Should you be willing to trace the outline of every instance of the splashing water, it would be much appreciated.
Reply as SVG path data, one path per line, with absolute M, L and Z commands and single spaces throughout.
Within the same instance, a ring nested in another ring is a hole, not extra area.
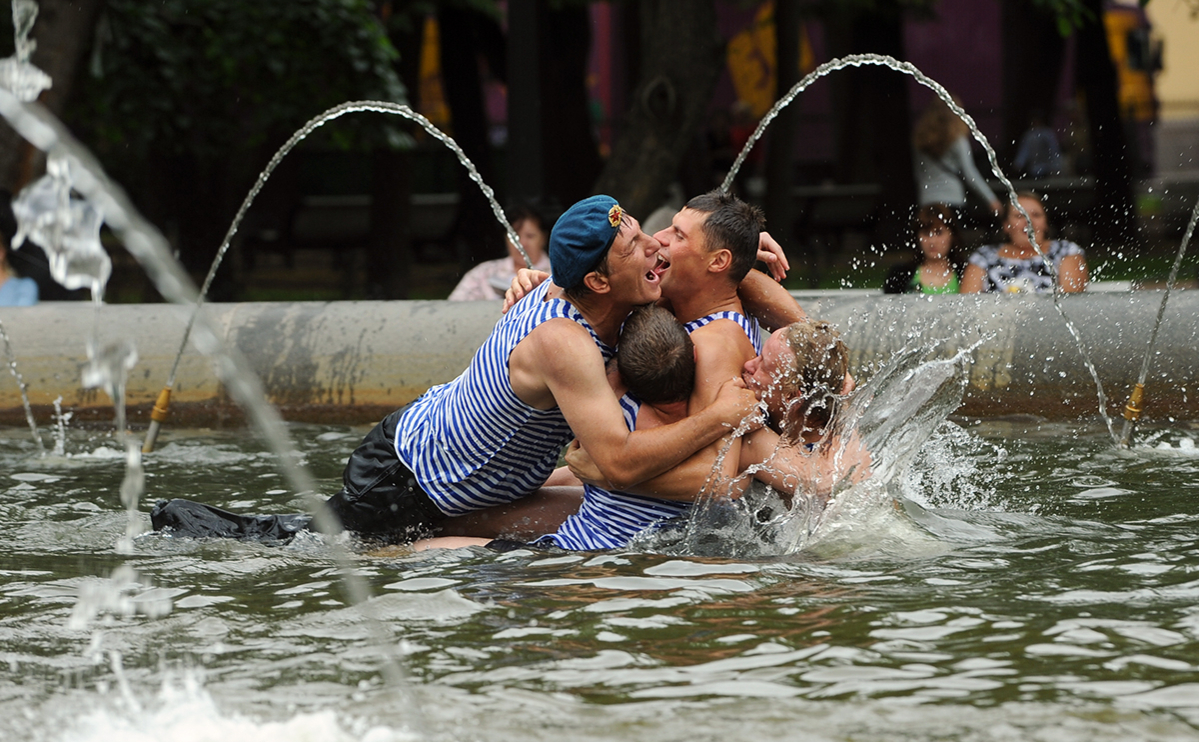
M 36 444 L 39 456 L 45 456 L 45 449 L 34 418 L 28 396 L 27 387 L 17 367 L 16 361 L 9 338 L 5 330 L 2 322 L 0 322 L 0 338 L 3 342 L 8 366 L 18 385 L 27 421 Z
M 58 395 L 53 402 L 55 413 L 55 433 L 54 435 L 55 443 L 52 455 L 60 457 L 66 455 L 66 426 L 74 413 L 70 411 L 64 412 L 62 408 L 62 397 Z
M 108 346 L 97 352 L 91 342 L 88 350 L 89 362 L 83 371 L 82 380 L 85 388 L 102 388 L 112 400 L 115 411 L 115 424 L 118 442 L 125 451 L 126 460 L 125 475 L 120 490 L 120 500 L 127 512 L 127 524 L 124 537 L 117 542 L 116 549 L 118 553 L 133 554 L 133 538 L 145 529 L 139 516 L 138 505 L 144 490 L 145 480 L 140 447 L 129 434 L 126 419 L 126 403 L 125 392 L 128 373 L 136 364 L 138 357 L 136 350 L 130 341 L 122 341 Z
M 974 347 L 963 349 L 949 358 L 930 359 L 938 350 L 933 347 L 912 347 L 899 352 L 867 382 L 858 388 L 836 418 L 824 444 L 835 447 L 829 459 L 837 470 L 847 471 L 859 445 L 869 451 L 871 476 L 853 484 L 847 475 L 827 501 L 799 490 L 785 499 L 769 488 L 756 484 L 738 501 L 709 496 L 697 502 L 683 528 L 644 532 L 635 539 L 630 548 L 669 554 L 732 557 L 774 557 L 800 553 L 819 553 L 822 557 L 843 556 L 850 552 L 877 551 L 886 540 L 902 543 L 909 554 L 913 544 L 936 544 L 910 521 L 901 517 L 893 504 L 902 496 L 897 486 L 924 443 L 960 405 L 968 382 L 967 366 Z M 771 460 L 747 471 L 771 466 Z
M 1188 245 L 1194 233 L 1199 217 L 1199 199 L 1197 199 L 1191 218 L 1168 276 L 1165 292 L 1157 312 L 1149 343 L 1143 358 L 1135 389 L 1143 389 L 1148 373 L 1151 359 L 1167 303 L 1176 281 L 1178 273 Z M 1131 398 L 1126 409 L 1125 420 L 1118 443 L 1127 448 L 1131 443 L 1136 421 L 1141 411 L 1135 405 L 1140 400 Z
M 973 137 L 985 150 L 992 172 L 1005 187 L 1011 204 L 1024 217 L 1026 232 L 1035 251 L 1042 259 L 1054 280 L 1053 300 L 1055 308 L 1064 321 L 1080 352 L 1097 389 L 1099 413 L 1105 424 L 1113 443 L 1119 444 L 1119 439 L 1107 410 L 1107 397 L 1097 371 L 1074 323 L 1066 314 L 1060 302 L 1062 291 L 1056 277 L 1056 269 L 1037 242 L 1031 219 L 1019 202 L 1015 188 L 999 166 L 996 153 L 971 116 L 954 101 L 949 91 L 909 62 L 902 62 L 890 56 L 877 54 L 857 54 L 831 60 L 819 66 L 792 87 L 786 95 L 779 99 L 761 120 L 734 162 L 721 187 L 726 192 L 731 188 L 736 175 L 756 143 L 774 118 L 802 92 L 814 82 L 835 71 L 851 67 L 880 66 L 908 75 L 935 93 L 968 127 Z
M 68 157 L 60 154 L 51 154 L 47 160 L 47 174 L 23 189 L 11 205 L 19 227 L 12 244 L 18 249 L 27 238 L 44 248 L 47 254 L 51 273 L 56 281 L 69 289 L 90 288 L 94 303 L 102 302 L 103 292 L 111 273 L 111 260 L 101 245 L 99 234 L 103 219 L 101 212 L 89 201 L 72 196 L 73 173 L 80 167 Z
M 0 113 L 13 129 L 50 158 L 70 158 L 70 186 L 97 209 L 164 298 L 177 303 L 196 304 L 199 295 L 161 233 L 138 212 L 121 188 L 110 182 L 102 167 L 53 115 L 36 103 L 25 103 L 5 89 L 0 89 Z M 266 402 L 262 386 L 240 354 L 226 346 L 209 322 L 199 317 L 194 327 L 194 342 L 200 351 L 215 359 L 218 374 L 232 398 L 240 404 L 273 453 L 277 464 L 294 491 L 315 500 L 316 482 L 298 460 L 278 412 Z M 352 567 L 339 544 L 330 543 L 333 557 L 339 561 L 342 578 L 352 602 L 365 618 L 388 686 L 418 715 L 421 710 L 408 700 L 394 641 L 375 617 L 367 585 Z M 335 530 L 324 510 L 313 502 L 319 527 L 327 532 Z M 141 472 L 128 473 L 122 492 L 140 487 Z
M 36 41 L 29 38 L 39 10 L 36 0 L 12 0 L 14 28 L 15 54 L 11 57 L 0 59 L 0 86 L 10 91 L 19 99 L 27 102 L 36 100 L 41 92 L 52 87 L 52 80 L 47 74 L 29 62 L 30 56 L 36 48 Z

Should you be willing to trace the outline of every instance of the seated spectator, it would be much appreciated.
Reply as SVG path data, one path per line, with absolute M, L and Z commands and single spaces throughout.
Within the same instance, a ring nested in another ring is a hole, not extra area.
M 935 294 L 958 293 L 965 262 L 961 249 L 961 241 L 951 210 L 940 203 L 921 207 L 916 213 L 914 223 L 918 253 L 912 260 L 896 266 L 889 271 L 884 284 L 884 293 L 912 293 Z
M 1062 153 L 1054 130 L 1047 125 L 1043 114 L 1039 111 L 1034 111 L 1031 116 L 1031 122 L 1027 131 L 1022 135 L 1013 164 L 1014 170 L 1034 179 L 1038 179 L 1062 173 Z
M 1027 292 L 1048 293 L 1054 290 L 1054 273 L 1062 292 L 1080 292 L 1085 289 L 1088 277 L 1085 255 L 1081 247 L 1070 241 L 1048 239 L 1048 220 L 1040 197 L 1030 192 L 1018 193 L 1018 202 L 1030 216 L 1037 245 L 1054 266 L 1052 271 L 1030 241 L 1026 227 L 1028 223 L 1013 204 L 1008 204 L 1003 229 L 1006 240 L 1004 244 L 984 246 L 971 255 L 962 282 L 961 293 L 999 292 L 1012 293 Z
M 8 258 L 10 243 L 16 231 L 16 222 L 12 215 L 11 206 L 8 199 L 0 199 L 0 210 L 7 213 L 0 213 L 0 306 L 30 306 L 36 304 L 39 298 L 38 284 L 32 279 L 17 276 Z
M 524 258 L 516 247 L 506 239 L 508 257 L 483 262 L 468 271 L 449 295 L 448 300 L 461 301 L 496 300 L 502 299 L 518 269 L 526 267 Z M 531 204 L 520 204 L 510 209 L 507 217 L 535 269 L 550 272 L 551 268 L 546 248 L 550 229 L 555 221 Z

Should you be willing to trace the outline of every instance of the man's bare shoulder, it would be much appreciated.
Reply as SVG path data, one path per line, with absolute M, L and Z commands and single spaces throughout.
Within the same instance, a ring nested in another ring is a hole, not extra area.
M 569 367 L 583 362 L 596 364 L 602 374 L 603 357 L 590 333 L 578 323 L 566 318 L 554 318 L 543 322 L 518 343 L 512 354 L 511 361 L 515 363 L 531 363 L 551 373 L 555 368 Z
M 694 330 L 690 333 L 692 341 L 696 346 L 717 345 L 725 347 L 735 347 L 741 349 L 753 347 L 744 329 L 738 323 L 728 319 L 720 318 Z M 757 354 L 751 352 L 751 356 Z

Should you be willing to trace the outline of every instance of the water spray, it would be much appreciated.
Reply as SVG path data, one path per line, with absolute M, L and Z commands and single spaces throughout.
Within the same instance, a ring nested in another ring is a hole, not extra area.
M 175 303 L 199 306 L 199 295 L 193 281 L 172 254 L 165 236 L 139 213 L 122 189 L 110 181 L 96 158 L 82 146 L 54 115 L 35 102 L 25 102 L 0 86 L 0 114 L 18 134 L 50 157 L 71 157 L 72 187 L 104 214 L 106 222 L 143 269 L 164 298 Z M 236 349 L 225 346 L 212 324 L 198 316 L 194 313 L 197 347 L 217 360 L 218 373 L 230 395 L 246 412 L 275 455 L 283 475 L 294 490 L 311 499 L 318 530 L 334 533 L 341 526 L 318 501 L 316 482 L 297 459 L 287 431 L 278 412 L 266 402 L 260 380 L 249 370 L 249 364 Z M 395 643 L 369 602 L 370 589 L 339 545 L 333 542 L 331 547 L 352 604 L 360 610 L 381 656 L 382 674 L 391 688 L 406 696 L 403 667 Z M 414 703 L 409 706 L 419 711 L 420 707 Z M 424 726 L 418 716 L 416 726 Z M 135 445 L 129 454 L 139 452 Z
M 1189 242 L 1193 235 L 1199 216 L 1199 200 L 1197 200 L 1188 226 L 1168 277 L 1165 293 L 1159 306 L 1151 337 L 1142 362 L 1137 382 L 1131 392 L 1123 414 L 1124 421 L 1118 445 L 1125 448 L 1130 447 L 1136 424 L 1141 415 L 1145 383 L 1149 369 L 1150 361 L 1168 300 L 1176 279 Z
M 505 231 L 507 237 L 524 258 L 527 267 L 532 268 L 532 262 L 513 228 L 508 223 L 503 211 L 495 197 L 493 189 L 485 183 L 474 164 L 454 140 L 436 127 L 429 120 L 406 105 L 385 101 L 355 101 L 343 103 L 328 110 L 308 121 L 275 153 L 243 201 L 213 261 L 199 294 L 185 330 L 167 382 L 158 397 L 151 413 L 151 420 L 142 449 L 143 453 L 152 453 L 162 424 L 169 415 L 170 398 L 181 358 L 189 340 L 192 328 L 217 271 L 247 211 L 266 182 L 285 156 L 306 137 L 322 125 L 349 113 L 362 112 L 374 112 L 398 115 L 418 124 L 433 137 L 447 146 L 458 158 L 489 202 L 493 213 Z
M 1114 442 L 1118 440 L 1111 419 L 1106 410 L 1107 398 L 1101 381 L 1074 323 L 1066 314 L 1060 303 L 1062 290 L 1057 279 L 1057 270 L 1037 242 L 1031 220 L 1027 212 L 1020 204 L 1015 188 L 999 166 L 996 153 L 971 116 L 954 101 L 949 91 L 909 62 L 902 62 L 888 55 L 868 53 L 835 58 L 819 66 L 792 87 L 785 96 L 779 99 L 761 120 L 739 154 L 720 188 L 725 192 L 730 191 L 736 175 L 754 145 L 774 118 L 802 92 L 815 81 L 832 72 L 850 67 L 882 66 L 908 75 L 933 92 L 967 125 L 973 137 L 985 150 L 992 172 L 1006 188 L 1011 204 L 1025 218 L 1025 230 L 1031 244 L 1052 277 L 1054 286 L 1053 299 L 1054 305 L 1075 342 L 1096 386 L 1099 400 L 1098 410 Z

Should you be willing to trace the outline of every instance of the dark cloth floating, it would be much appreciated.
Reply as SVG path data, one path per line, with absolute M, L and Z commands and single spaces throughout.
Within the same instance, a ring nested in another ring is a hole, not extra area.
M 159 500 L 151 511 L 150 516 L 154 530 L 180 536 L 195 538 L 226 538 L 246 541 L 279 542 L 286 543 L 293 539 L 296 533 L 309 527 L 313 519 L 311 515 L 303 514 L 260 515 L 240 515 L 208 505 L 184 499 Z

